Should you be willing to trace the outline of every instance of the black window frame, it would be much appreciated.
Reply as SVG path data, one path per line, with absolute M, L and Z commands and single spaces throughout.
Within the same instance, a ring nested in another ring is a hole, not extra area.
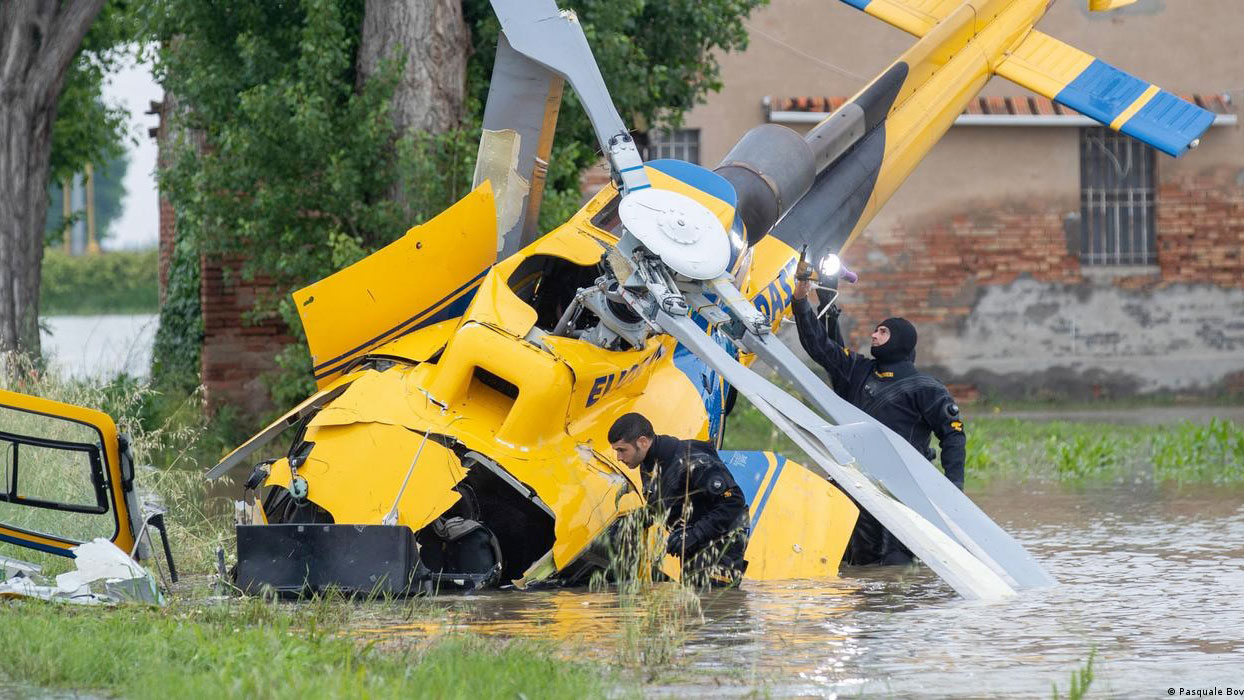
M 1104 127 L 1085 127 L 1080 130 L 1079 153 L 1080 177 L 1080 261 L 1083 266 L 1097 268 L 1136 266 L 1152 267 L 1157 265 L 1156 203 L 1157 198 L 1156 151 L 1142 142 Z
M 0 501 L 21 505 L 78 513 L 100 515 L 109 513 L 108 483 L 105 477 L 100 446 L 96 445 L 27 436 L 0 431 L 0 442 L 7 442 L 13 445 L 10 474 L 0 493 Z M 89 461 L 91 482 L 96 500 L 96 505 L 72 504 L 20 496 L 18 490 L 21 476 L 20 465 L 20 445 L 27 445 L 57 450 L 86 453 Z

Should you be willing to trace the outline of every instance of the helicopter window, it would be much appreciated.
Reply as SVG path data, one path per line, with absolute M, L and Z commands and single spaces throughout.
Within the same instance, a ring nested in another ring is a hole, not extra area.
M 589 221 L 593 226 L 603 231 L 607 231 L 616 234 L 620 223 L 620 218 L 618 214 L 618 210 L 621 199 L 617 194 Z
M 583 266 L 562 258 L 548 255 L 534 255 L 520 264 L 508 280 L 508 285 L 518 298 L 537 311 L 537 327 L 547 331 L 554 328 L 581 288 L 593 286 L 601 273 L 599 265 Z

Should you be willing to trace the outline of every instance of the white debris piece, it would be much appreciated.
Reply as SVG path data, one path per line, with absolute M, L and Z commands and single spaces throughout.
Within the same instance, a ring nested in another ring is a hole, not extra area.
M 41 568 L 37 565 L 3 556 L 0 556 L 0 582 L 14 576 L 37 574 L 41 573 Z
M 163 605 L 164 601 L 154 577 L 113 543 L 102 537 L 74 548 L 76 569 L 56 576 L 54 585 L 46 578 L 33 571 L 22 571 L 0 583 L 0 597 L 26 597 L 82 604 L 114 604 L 125 601 L 140 602 Z

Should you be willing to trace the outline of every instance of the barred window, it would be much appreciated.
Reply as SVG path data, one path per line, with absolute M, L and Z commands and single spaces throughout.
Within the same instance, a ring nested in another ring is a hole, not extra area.
M 700 133 L 698 129 L 681 129 L 669 131 L 655 130 L 649 131 L 646 160 L 669 158 L 681 160 L 698 165 L 700 156 Z
M 1082 128 L 1080 140 L 1081 204 L 1081 263 L 1085 265 L 1152 265 L 1157 263 L 1155 239 L 1155 151 L 1144 143 L 1105 127 Z

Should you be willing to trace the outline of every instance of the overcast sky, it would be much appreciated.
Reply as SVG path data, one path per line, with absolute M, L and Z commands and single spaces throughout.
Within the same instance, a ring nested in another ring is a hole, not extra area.
M 155 247 L 158 237 L 158 198 L 154 176 L 156 164 L 156 143 L 147 133 L 147 129 L 159 123 L 156 115 L 145 115 L 151 101 L 162 99 L 162 89 L 153 81 L 148 65 L 134 65 L 131 60 L 122 70 L 112 76 L 104 89 L 104 98 L 107 103 L 124 107 L 129 114 L 128 127 L 130 135 L 138 141 L 129 145 L 130 162 L 124 181 L 126 192 L 122 217 L 113 225 L 110 237 L 103 245 L 107 248 L 136 248 Z

